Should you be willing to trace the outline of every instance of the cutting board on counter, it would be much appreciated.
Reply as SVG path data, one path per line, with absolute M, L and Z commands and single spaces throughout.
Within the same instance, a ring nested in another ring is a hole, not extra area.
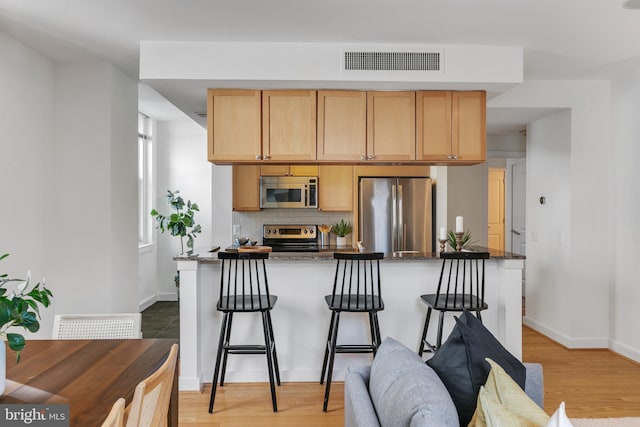
M 241 247 L 235 246 L 229 247 L 224 250 L 227 252 L 240 252 L 244 253 L 249 252 L 272 252 L 272 248 L 269 246 L 265 246 L 256 245 L 252 246 L 239 246 Z
M 238 248 L 238 252 L 242 253 L 247 252 L 272 252 L 272 247 L 268 246 L 262 246 L 257 245 L 253 246 L 242 246 Z

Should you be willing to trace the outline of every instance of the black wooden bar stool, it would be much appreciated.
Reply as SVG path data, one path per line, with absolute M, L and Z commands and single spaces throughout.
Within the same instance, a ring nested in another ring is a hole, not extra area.
M 277 300 L 277 296 L 269 294 L 269 289 L 265 261 L 269 257 L 269 252 L 258 252 L 236 253 L 220 252 L 217 257 L 222 260 L 219 299 L 217 305 L 217 310 L 223 312 L 223 318 L 220 333 L 209 407 L 209 413 L 213 413 L 213 408 L 218 378 L 220 373 L 220 387 L 224 385 L 224 379 L 228 354 L 266 354 L 273 407 L 273 411 L 277 413 L 277 406 L 275 384 L 280 385 L 280 377 L 277 359 L 276 349 L 270 313 Z M 265 345 L 230 345 L 230 341 L 232 322 L 234 313 L 249 313 L 261 312 Z M 220 365 L 222 359 L 222 371 L 220 372 Z
M 332 312 L 321 375 L 320 384 L 323 384 L 326 375 L 326 386 L 323 407 L 323 411 L 327 412 L 335 353 L 371 353 L 375 354 L 381 342 L 381 338 L 377 312 L 384 309 L 384 305 L 381 295 L 381 284 L 379 260 L 383 258 L 383 253 L 343 253 L 335 252 L 334 257 L 337 261 L 332 294 L 325 296 L 325 301 Z M 353 344 L 337 345 L 337 337 L 341 312 L 360 313 L 368 313 L 371 338 L 371 344 Z
M 443 323 L 445 312 L 460 312 L 467 310 L 475 312 L 477 318 L 481 320 L 481 312 L 489 307 L 484 301 L 485 273 L 485 267 L 484 260 L 490 258 L 489 252 L 441 252 L 442 265 L 436 293 L 421 295 L 422 302 L 426 304 L 428 308 L 419 347 L 418 353 L 421 357 L 424 351 L 433 352 L 441 347 L 442 343 Z M 436 345 L 431 345 L 426 338 L 432 309 L 440 311 Z

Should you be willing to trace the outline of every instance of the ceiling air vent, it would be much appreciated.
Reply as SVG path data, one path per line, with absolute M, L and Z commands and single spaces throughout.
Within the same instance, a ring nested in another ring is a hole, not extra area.
M 355 51 L 344 51 L 344 69 L 356 71 L 440 71 L 441 61 L 440 63 L 441 52 L 397 52 Z

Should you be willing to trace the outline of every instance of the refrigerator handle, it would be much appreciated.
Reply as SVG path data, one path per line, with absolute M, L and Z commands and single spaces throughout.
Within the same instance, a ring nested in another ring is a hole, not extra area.
M 405 245 L 406 233 L 406 226 L 404 222 L 404 217 L 403 194 L 403 188 L 402 184 L 397 184 L 398 192 L 398 204 L 397 202 L 398 210 L 398 218 L 396 223 L 398 228 L 398 250 L 402 251 L 406 249 Z
M 391 242 L 392 246 L 391 249 L 393 253 L 399 250 L 397 245 L 398 235 L 398 230 L 397 226 L 398 222 L 397 201 L 397 186 L 393 183 L 391 187 L 392 191 L 392 231 Z

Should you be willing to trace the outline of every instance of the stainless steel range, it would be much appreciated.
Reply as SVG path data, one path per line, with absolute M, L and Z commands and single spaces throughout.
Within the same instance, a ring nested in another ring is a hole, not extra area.
M 319 252 L 317 225 L 285 225 L 281 224 L 269 225 L 264 224 L 263 227 L 263 239 L 262 244 L 266 246 L 271 246 L 273 252 Z

